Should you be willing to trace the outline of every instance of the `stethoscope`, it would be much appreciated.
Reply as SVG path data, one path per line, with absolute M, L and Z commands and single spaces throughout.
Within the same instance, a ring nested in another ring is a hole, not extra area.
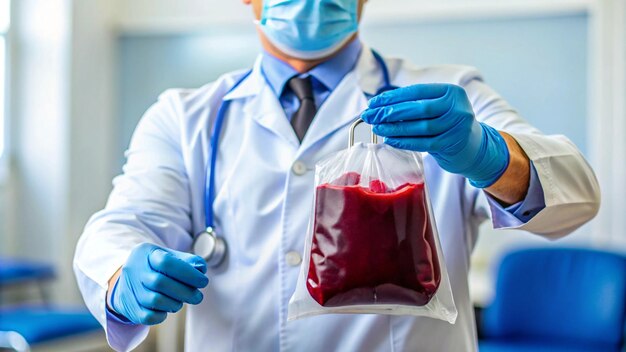
M 193 253 L 204 258 L 208 267 L 215 268 L 221 264 L 226 256 L 227 248 L 227 244 L 223 237 L 218 235 L 215 228 L 214 223 L 213 205 L 215 196 L 215 175 L 218 145 L 223 123 L 230 104 L 230 100 L 222 102 L 218 110 L 210 142 L 211 152 L 209 163 L 207 164 L 205 186 L 205 219 L 206 229 L 195 236 L 192 246 Z M 376 51 L 372 50 L 373 55 L 381 69 L 384 85 L 377 91 L 375 95 L 398 88 L 391 85 L 388 68 L 384 60 Z M 231 88 L 225 95 L 236 89 L 252 72 L 252 69 L 241 77 Z

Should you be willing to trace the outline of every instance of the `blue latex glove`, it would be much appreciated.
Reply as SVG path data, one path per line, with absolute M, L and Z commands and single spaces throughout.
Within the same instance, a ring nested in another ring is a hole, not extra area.
M 471 104 L 464 89 L 458 86 L 449 84 L 419 84 L 386 92 L 371 99 L 368 108 L 361 116 L 364 121 L 373 125 L 374 133 L 384 137 L 387 144 L 398 148 L 430 153 L 444 170 L 465 176 L 474 187 L 485 188 L 496 182 L 508 167 L 509 153 L 505 141 L 496 130 L 483 123 L 479 123 L 475 118 Z
M 150 325 L 158 324 L 165 320 L 168 312 L 176 312 L 182 308 L 184 302 L 196 305 L 202 301 L 203 296 L 199 289 L 207 286 L 209 280 L 205 275 L 207 270 L 205 261 L 199 256 L 164 248 L 151 244 L 146 243 L 138 246 L 132 251 L 111 293 L 111 308 L 118 314 L 135 324 Z

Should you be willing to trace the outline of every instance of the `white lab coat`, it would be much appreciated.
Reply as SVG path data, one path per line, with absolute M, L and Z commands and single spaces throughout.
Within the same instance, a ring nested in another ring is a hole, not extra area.
M 426 174 L 445 259 L 459 315 L 455 325 L 428 318 L 376 315 L 328 315 L 287 322 L 287 306 L 295 286 L 299 270 L 293 252 L 302 253 L 313 196 L 315 163 L 328 154 L 346 148 L 348 125 L 367 105 L 363 92 L 373 93 L 383 84 L 381 73 L 369 49 L 365 47 L 355 69 L 346 76 L 321 107 L 311 127 L 300 145 L 275 95 L 260 73 L 260 59 L 256 62 L 253 73 L 237 89 L 224 96 L 243 71 L 225 75 L 215 82 L 194 90 L 171 90 L 164 93 L 139 123 L 128 152 L 124 173 L 114 180 L 114 188 L 106 207 L 91 218 L 78 244 L 74 264 L 77 279 L 87 305 L 104 327 L 111 346 L 119 350 L 130 350 L 145 338 L 148 328 L 143 326 L 127 326 L 105 318 L 105 295 L 108 280 L 124 262 L 135 244 L 149 242 L 189 252 L 192 235 L 204 229 L 204 204 L 205 170 L 209 154 L 209 137 L 214 118 L 223 98 L 231 101 L 219 149 L 216 178 L 217 192 L 214 208 L 217 223 L 229 246 L 228 258 L 218 270 L 209 270 L 210 285 L 204 290 L 205 297 L 201 305 L 188 307 L 185 349 L 193 351 L 472 351 L 476 349 L 475 324 L 468 286 L 470 255 L 476 240 L 478 224 L 490 216 L 496 228 L 518 228 L 552 238 L 567 234 L 594 216 L 599 206 L 599 188 L 593 172 L 574 145 L 565 136 L 545 136 L 528 124 L 483 82 L 473 68 L 458 66 L 416 68 L 399 59 L 386 59 L 394 85 L 403 86 L 417 83 L 448 82 L 464 86 L 479 120 L 513 135 L 534 164 L 544 192 L 546 207 L 525 224 L 460 176 L 444 172 L 429 155 L 425 156 Z

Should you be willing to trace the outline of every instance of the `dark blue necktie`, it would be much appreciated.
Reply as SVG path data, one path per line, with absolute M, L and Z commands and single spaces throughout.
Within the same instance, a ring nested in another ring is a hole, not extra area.
M 291 124 L 301 143 L 317 111 L 313 91 L 311 76 L 308 76 L 304 78 L 293 77 L 288 82 L 288 86 L 298 99 L 300 104 L 298 110 L 293 115 L 291 119 Z

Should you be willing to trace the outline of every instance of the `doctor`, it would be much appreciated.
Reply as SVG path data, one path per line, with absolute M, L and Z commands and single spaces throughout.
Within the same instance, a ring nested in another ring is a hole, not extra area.
M 134 349 L 146 336 L 150 325 L 158 324 L 187 303 L 186 349 L 199 351 L 476 351 L 475 323 L 467 286 L 470 257 L 481 222 L 491 217 L 494 227 L 523 229 L 552 239 L 568 234 L 593 217 L 599 208 L 599 187 L 592 171 L 575 146 L 564 135 L 546 136 L 525 121 L 468 66 L 415 67 L 400 59 L 380 58 L 357 38 L 358 22 L 365 0 L 242 0 L 252 6 L 263 51 L 250 71 L 232 72 L 198 89 L 166 91 L 140 121 L 129 148 L 123 174 L 116 178 L 107 206 L 91 218 L 78 244 L 74 262 L 75 273 L 85 301 L 105 329 L 110 346 L 119 351 Z M 314 164 L 328 154 L 345 148 L 348 126 L 358 114 L 391 146 L 428 153 L 424 162 L 444 254 L 459 315 L 455 325 L 428 318 L 376 315 L 328 315 L 287 322 L 287 307 L 297 279 L 313 194 Z M 189 254 L 194 236 L 204 230 L 207 216 L 211 216 L 229 248 L 226 258 L 217 268 L 208 267 L 202 258 Z M 215 151 L 215 197 L 207 204 L 205 186 L 211 153 Z M 218 111 L 225 106 L 220 140 L 212 149 L 210 141 Z M 391 86 L 403 87 L 368 99 Z

